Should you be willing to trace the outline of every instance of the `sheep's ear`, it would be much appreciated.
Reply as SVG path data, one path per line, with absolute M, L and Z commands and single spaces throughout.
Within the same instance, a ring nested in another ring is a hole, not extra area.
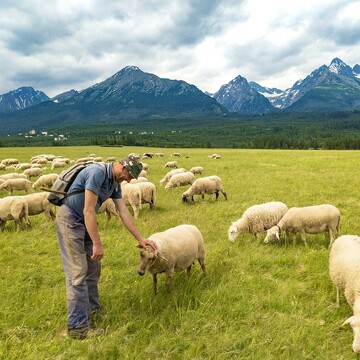
M 352 316 L 350 317 L 341 324 L 340 327 L 343 327 L 345 325 L 350 324 L 354 317 Z
M 140 245 L 136 245 L 136 247 L 141 249 L 144 248 Z
M 155 252 L 156 257 L 157 255 L 158 257 L 166 262 L 168 262 L 166 258 L 161 254 L 161 251 L 160 253 L 157 249 Z

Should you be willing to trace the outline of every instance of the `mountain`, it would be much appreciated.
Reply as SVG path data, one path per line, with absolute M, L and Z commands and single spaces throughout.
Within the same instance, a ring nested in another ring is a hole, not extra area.
M 73 89 L 70 90 L 65 92 L 55 96 L 56 97 L 54 97 L 50 99 L 56 103 L 59 103 L 69 99 L 70 98 L 79 93 L 78 92 L 78 91 L 77 91 Z
M 35 90 L 31 87 L 21 87 L 16 90 L 14 90 L 0 96 L 0 113 L 9 113 L 27 108 L 48 100 L 50 99 L 47 95 L 40 91 Z
M 253 89 L 245 78 L 239 75 L 227 84 L 223 85 L 214 95 L 214 98 L 229 111 L 235 113 L 242 113 L 259 114 L 269 112 L 275 110 L 268 99 L 257 91 Z
M 45 101 L 29 108 L 10 114 L 0 116 L 0 135 L 12 132 L 12 133 L 28 131 L 33 128 L 49 129 L 58 126 L 81 124 L 117 123 L 142 119 L 192 116 L 190 117 L 205 116 L 223 116 L 229 112 L 213 98 L 205 94 L 196 87 L 183 81 L 164 79 L 152 74 L 146 73 L 134 66 L 128 66 L 104 81 L 94 85 L 77 93 L 73 92 L 68 97 L 61 94 L 50 101 Z

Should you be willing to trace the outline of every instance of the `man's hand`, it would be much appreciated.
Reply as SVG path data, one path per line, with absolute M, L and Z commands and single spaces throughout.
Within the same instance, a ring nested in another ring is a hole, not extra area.
M 148 239 L 144 239 L 139 241 L 139 247 L 140 245 L 143 249 L 144 248 L 148 245 L 152 247 L 155 251 L 157 248 L 157 244 L 153 241 Z
M 101 244 L 97 245 L 93 245 L 93 253 L 91 257 L 92 260 L 99 261 L 103 258 L 104 254 L 103 248 Z

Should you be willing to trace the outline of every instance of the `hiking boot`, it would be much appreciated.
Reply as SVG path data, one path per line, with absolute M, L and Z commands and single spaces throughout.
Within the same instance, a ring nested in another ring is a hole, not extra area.
M 92 327 L 93 326 L 85 326 L 87 327 L 69 329 L 69 336 L 74 339 L 78 339 L 82 340 L 88 338 L 92 338 L 100 336 L 105 334 L 106 333 L 105 329 Z

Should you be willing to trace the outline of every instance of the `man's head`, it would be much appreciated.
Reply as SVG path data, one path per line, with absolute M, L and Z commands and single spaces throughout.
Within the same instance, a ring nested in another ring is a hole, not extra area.
M 132 178 L 137 179 L 139 175 L 142 170 L 142 164 L 135 158 L 131 156 L 128 157 L 123 159 L 119 161 L 121 165 L 122 164 L 125 167 L 132 177 Z

